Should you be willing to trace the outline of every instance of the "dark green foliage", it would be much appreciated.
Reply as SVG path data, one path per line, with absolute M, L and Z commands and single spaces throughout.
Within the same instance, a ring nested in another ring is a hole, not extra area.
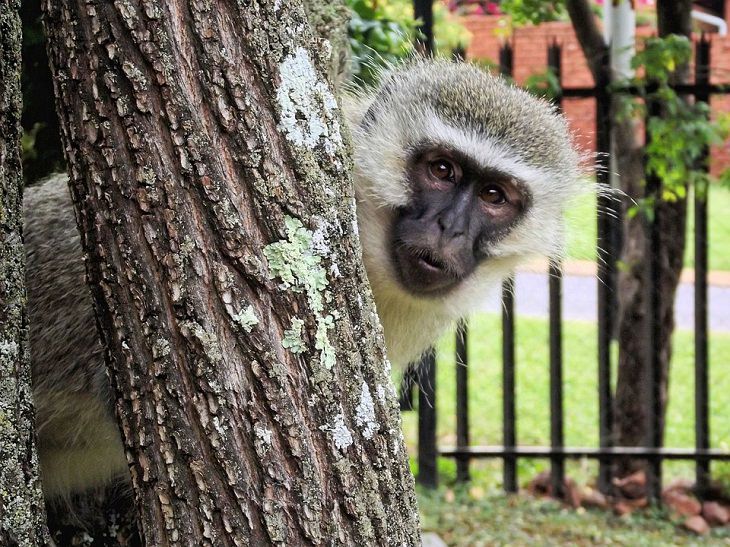
M 352 72 L 357 82 L 367 85 L 373 83 L 376 78 L 378 69 L 388 63 L 392 63 L 412 52 L 412 43 L 416 33 L 416 22 L 413 17 L 403 12 L 390 17 L 382 3 L 374 3 L 368 0 L 346 0 L 352 12 L 348 30 L 352 54 Z
M 543 72 L 532 74 L 525 81 L 524 88 L 534 95 L 548 99 L 554 99 L 558 97 L 561 87 L 560 82 L 554 70 L 548 68 Z
M 23 130 L 22 145 L 24 177 L 27 185 L 53 172 L 65 169 L 60 138 L 60 130 L 56 113 L 52 80 L 45 45 L 45 40 L 41 23 L 40 0 L 26 0 L 21 3 L 21 17 L 23 28 L 22 57 L 22 76 L 23 110 L 21 121 Z
M 722 144 L 730 134 L 730 113 L 719 113 L 711 120 L 709 104 L 701 101 L 692 102 L 684 99 L 670 86 L 677 69 L 688 64 L 692 55 L 692 44 L 687 37 L 676 35 L 670 35 L 664 38 L 650 37 L 645 40 L 643 49 L 636 54 L 631 63 L 638 75 L 631 82 L 619 82 L 618 87 L 628 83 L 638 87 L 643 101 L 625 100 L 621 115 L 628 116 L 645 117 L 647 104 L 656 103 L 661 107 L 661 117 L 650 117 L 647 127 L 648 141 L 645 148 L 647 173 L 657 176 L 662 182 L 663 192 L 661 198 L 667 201 L 685 197 L 688 185 L 704 186 L 709 178 L 699 161 L 707 147 Z M 727 169 L 720 179 L 728 179 Z M 649 201 L 643 204 L 649 207 Z
M 565 20 L 567 16 L 565 9 L 564 1 L 549 2 L 544 0 L 503 0 L 500 4 L 500 9 L 505 13 L 510 15 L 514 24 L 518 25 L 531 24 L 560 20 Z
M 357 85 L 370 85 L 376 80 L 379 69 L 406 57 L 414 52 L 413 43 L 418 34 L 418 21 L 413 18 L 413 0 L 344 0 L 352 13 L 348 31 L 352 55 L 352 74 Z M 465 48 L 471 39 L 471 35 L 456 18 L 452 16 L 445 5 L 435 1 L 433 8 L 435 47 L 437 55 L 450 58 L 456 49 Z

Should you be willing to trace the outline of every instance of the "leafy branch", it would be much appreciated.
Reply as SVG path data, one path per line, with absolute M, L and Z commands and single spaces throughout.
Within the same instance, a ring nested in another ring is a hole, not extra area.
M 645 148 L 647 174 L 658 177 L 662 182 L 662 200 L 669 201 L 685 198 L 689 185 L 702 189 L 712 180 L 703 164 L 705 151 L 710 147 L 722 144 L 730 134 L 730 114 L 722 113 L 711 119 L 709 106 L 706 102 L 688 100 L 677 93 L 671 85 L 678 70 L 690 63 L 693 46 L 687 37 L 676 35 L 670 35 L 664 38 L 650 37 L 645 39 L 643 49 L 637 52 L 631 62 L 638 75 L 629 81 L 617 82 L 617 90 L 628 85 L 638 88 L 641 102 L 632 98 L 623 100 L 619 115 L 646 119 L 647 140 Z M 647 105 L 659 105 L 662 115 L 646 118 Z M 641 209 L 652 208 L 654 204 L 649 200 L 644 200 Z M 726 170 L 719 178 L 726 181 L 730 180 L 730 170 Z

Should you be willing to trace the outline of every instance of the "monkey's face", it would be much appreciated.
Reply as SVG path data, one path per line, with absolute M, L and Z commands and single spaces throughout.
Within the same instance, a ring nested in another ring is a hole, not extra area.
M 512 177 L 496 170 L 483 167 L 462 153 L 444 146 L 426 144 L 416 148 L 407 161 L 406 177 L 410 188 L 411 199 L 409 203 L 396 209 L 391 230 L 391 260 L 400 285 L 411 294 L 440 296 L 448 292 L 471 274 L 481 262 L 489 257 L 491 248 L 520 220 L 529 204 L 529 195 L 525 187 Z
M 370 92 L 349 96 L 346 109 L 353 133 L 358 220 L 365 264 L 379 307 L 417 306 L 421 313 L 439 313 L 460 316 L 477 306 L 487 289 L 497 287 L 502 278 L 526 261 L 537 256 L 560 257 L 563 247 L 563 215 L 567 203 L 580 189 L 579 156 L 573 145 L 566 121 L 546 102 L 532 96 L 475 67 L 465 64 L 424 59 L 384 72 L 381 84 Z

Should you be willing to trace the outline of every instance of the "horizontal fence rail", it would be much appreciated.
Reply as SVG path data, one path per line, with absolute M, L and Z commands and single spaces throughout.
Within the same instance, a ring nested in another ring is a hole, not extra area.
M 658 90 L 658 86 L 653 83 L 644 87 L 632 86 L 617 86 L 612 89 L 602 89 L 597 86 L 593 87 L 569 87 L 561 88 L 558 95 L 563 98 L 594 98 L 602 92 L 640 96 L 652 93 Z M 697 95 L 701 94 L 710 95 L 718 95 L 730 93 L 730 84 L 712 84 L 708 82 L 697 82 L 695 83 L 684 83 L 668 84 L 669 87 L 681 95 Z
M 668 448 L 656 447 L 614 447 L 610 448 L 574 447 L 516 446 L 482 446 L 452 447 L 444 446 L 439 449 L 439 456 L 458 458 L 507 457 L 552 458 L 597 459 L 617 457 L 629 457 L 650 458 L 674 460 L 687 460 L 708 459 L 730 461 L 730 452 L 718 449 Z
M 646 270 L 647 338 L 652 349 L 646 359 L 646 376 L 649 380 L 646 392 L 647 438 L 644 446 L 615 446 L 613 439 L 613 395 L 611 386 L 614 333 L 616 329 L 617 275 L 621 243 L 622 206 L 617 199 L 603 192 L 597 198 L 598 339 L 597 355 L 598 371 L 597 386 L 599 447 L 564 447 L 562 335 L 562 272 L 559 264 L 551 263 L 549 267 L 549 300 L 550 446 L 520 446 L 517 435 L 515 372 L 517 366 L 515 350 L 514 278 L 506 279 L 502 288 L 502 446 L 470 446 L 469 427 L 467 345 L 468 329 L 464 321 L 457 330 L 456 405 L 456 446 L 436 446 L 435 362 L 433 352 L 427 354 L 420 366 L 418 377 L 428 383 L 421 389 L 428 395 L 419 403 L 419 464 L 418 481 L 427 485 L 437 485 L 436 460 L 437 456 L 453 458 L 457 461 L 457 481 L 468 481 L 470 460 L 480 458 L 500 458 L 503 462 L 503 489 L 510 493 L 518 490 L 517 463 L 520 457 L 549 459 L 552 491 L 559 494 L 564 490 L 565 459 L 587 458 L 599 460 L 598 488 L 607 495 L 612 493 L 611 468 L 619 458 L 646 459 L 648 495 L 659 502 L 662 485 L 662 460 L 688 460 L 696 462 L 696 484 L 699 495 L 709 486 L 711 478 L 710 461 L 730 461 L 730 452 L 710 447 L 709 416 L 707 293 L 707 187 L 698 187 L 694 193 L 695 233 L 695 448 L 665 448 L 662 439 L 659 347 L 661 336 L 661 294 L 659 289 L 657 253 L 653 253 Z M 596 136 L 596 180 L 602 187 L 610 184 L 609 154 L 611 145 L 611 99 L 617 93 L 646 96 L 653 88 L 613 87 L 600 81 L 597 86 L 581 88 L 562 88 L 554 99 L 557 107 L 567 98 L 593 98 L 595 102 Z M 672 85 L 677 92 L 694 96 L 696 100 L 708 102 L 712 94 L 730 94 L 730 87 L 710 84 L 710 43 L 704 36 L 695 43 L 695 83 Z M 547 47 L 548 67 L 561 82 L 561 46 L 553 40 Z M 506 43 L 499 52 L 499 73 L 510 77 L 513 72 L 513 46 Z M 661 223 L 655 218 L 646 220 L 644 227 L 649 248 L 656 248 Z M 646 196 L 660 196 L 661 181 L 647 176 Z M 659 106 L 648 103 L 647 116 L 659 115 Z M 705 149 L 700 168 L 707 169 L 708 153 Z

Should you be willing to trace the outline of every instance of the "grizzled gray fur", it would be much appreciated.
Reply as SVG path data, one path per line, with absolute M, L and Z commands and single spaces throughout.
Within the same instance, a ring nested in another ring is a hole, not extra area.
M 49 497 L 105 484 L 115 474 L 126 467 L 120 436 L 112 409 L 109 382 L 105 372 L 102 348 L 98 339 L 91 296 L 86 284 L 85 270 L 80 241 L 65 175 L 57 175 L 39 185 L 26 189 L 24 202 L 25 214 L 25 240 L 27 259 L 27 281 L 31 355 L 39 448 L 45 495 Z
M 384 330 L 388 357 L 399 368 L 416 358 L 457 320 L 479 309 L 487 291 L 500 287 L 503 278 L 524 262 L 536 256 L 559 257 L 563 247 L 563 213 L 570 199 L 581 191 L 579 159 L 564 119 L 548 104 L 474 67 L 441 61 L 416 60 L 387 70 L 380 86 L 344 96 L 343 105 L 354 141 L 354 175 L 358 222 L 363 258 Z M 26 236 L 31 354 L 38 419 L 39 453 L 46 497 L 62 498 L 107 485 L 115 479 L 128 480 L 127 466 L 113 411 L 85 273 L 81 247 L 65 176 L 56 176 L 26 191 Z

